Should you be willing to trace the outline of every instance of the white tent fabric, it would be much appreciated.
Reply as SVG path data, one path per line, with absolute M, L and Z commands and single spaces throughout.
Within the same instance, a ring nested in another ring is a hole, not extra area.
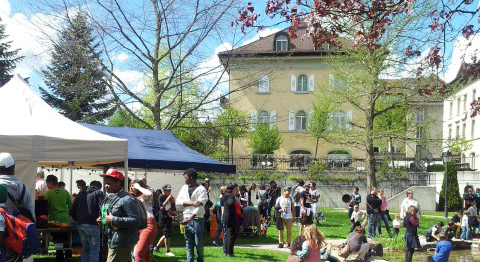
M 16 175 L 28 186 L 33 189 L 35 184 L 36 170 L 37 164 L 44 165 L 67 165 L 71 164 L 87 166 L 92 165 L 125 161 L 128 157 L 127 151 L 128 149 L 127 140 L 115 138 L 96 132 L 68 119 L 49 106 L 46 102 L 34 93 L 23 79 L 17 75 L 12 78 L 7 84 L 0 88 L 0 152 L 10 152 L 16 159 Z

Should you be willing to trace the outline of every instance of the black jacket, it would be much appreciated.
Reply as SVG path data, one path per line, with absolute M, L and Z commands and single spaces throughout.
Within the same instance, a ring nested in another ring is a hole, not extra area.
M 234 195 L 230 193 L 225 193 L 227 194 L 224 194 L 220 201 L 222 206 L 224 207 L 223 211 L 222 220 L 224 222 L 225 226 L 229 228 L 234 228 L 232 229 L 237 230 L 239 226 L 239 218 L 236 213 L 235 204 L 235 197 Z
M 382 200 L 376 195 L 369 194 L 367 197 L 367 214 L 373 214 L 375 209 L 378 211 L 380 211 L 380 207 L 382 203 Z
M 70 210 L 70 216 L 79 224 L 88 224 L 97 225 L 96 219 L 99 217 L 99 213 L 100 205 L 104 199 L 104 195 L 102 191 L 94 187 L 89 186 L 86 190 L 83 190 L 79 192 Z

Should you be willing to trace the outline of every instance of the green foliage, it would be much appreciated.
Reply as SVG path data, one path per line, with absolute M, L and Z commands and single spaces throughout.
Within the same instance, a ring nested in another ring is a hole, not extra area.
M 215 122 L 218 127 L 219 125 L 220 132 L 223 137 L 228 138 L 236 138 L 245 136 L 247 133 L 250 125 L 249 120 L 246 114 L 242 111 L 238 109 L 231 107 L 227 107 L 224 111 L 219 114 Z
M 330 127 L 334 124 L 333 120 L 329 115 L 334 111 L 334 107 L 330 103 L 323 101 L 322 103 L 318 103 L 313 105 L 313 114 L 308 123 L 307 129 L 311 132 L 313 137 L 318 138 L 322 138 L 328 135 L 331 131 Z
M 279 149 L 283 141 L 277 127 L 273 126 L 271 129 L 268 124 L 257 124 L 255 131 L 249 133 L 248 138 L 248 146 L 252 149 L 254 154 L 272 154 Z
M 457 166 L 453 158 L 452 161 L 447 164 L 448 174 L 448 210 L 450 211 L 461 210 L 463 206 L 461 197 L 459 189 L 457 174 Z M 445 185 L 447 176 L 445 175 L 442 183 L 442 187 L 439 198 L 439 209 L 443 211 L 445 204 Z
M 122 109 L 117 109 L 113 115 L 112 115 L 108 121 L 108 125 L 115 126 L 125 126 L 130 127 L 143 128 L 148 129 L 148 126 L 147 126 L 142 122 L 135 118 L 129 113 Z M 136 110 L 136 115 L 142 118 L 143 118 L 144 112 L 141 110 Z
M 392 159 L 388 156 L 385 156 L 385 157 L 382 163 L 376 170 L 377 177 L 379 181 L 387 181 L 391 182 L 402 181 L 408 180 L 408 171 L 406 167 L 393 167 L 389 165 L 392 163 Z
M 314 181 L 320 180 L 321 177 L 324 177 L 320 174 L 327 169 L 327 166 L 325 162 L 317 161 L 316 162 L 310 163 L 310 164 L 307 171 L 307 178 L 308 176 L 310 180 L 316 180 Z
M 93 35 L 93 28 L 88 23 L 85 17 L 82 13 L 78 13 L 68 25 L 60 32 L 59 43 L 55 45 L 51 54 L 52 58 L 51 62 L 47 69 L 42 71 L 48 90 L 40 87 L 40 91 L 44 100 L 53 107 L 57 109 L 65 116 L 74 121 L 80 121 L 90 123 L 100 123 L 111 116 L 115 110 L 115 104 L 112 99 L 107 98 L 109 91 L 107 87 L 107 81 L 104 70 L 100 63 L 101 52 L 95 50 L 100 48 Z
M 435 172 L 444 171 L 445 169 L 444 165 L 442 164 L 434 164 L 427 167 L 427 169 L 428 172 Z
M 0 47 L 0 87 L 7 83 L 11 77 L 10 73 L 16 68 L 16 64 L 22 60 L 24 56 L 18 56 L 20 49 L 11 50 L 12 41 L 5 41 L 8 36 L 5 33 L 5 26 L 2 21 L 0 17 L 0 42 L 1 40 Z
M 453 152 L 459 153 L 460 154 L 472 148 L 472 140 L 469 140 L 462 137 L 460 137 L 456 138 L 447 140 L 447 148 L 451 148 Z
M 225 152 L 223 152 L 220 146 L 221 141 L 217 138 L 220 136 L 220 131 L 213 127 L 213 123 L 209 121 L 201 122 L 197 119 L 184 119 L 179 126 L 172 130 L 177 137 L 184 143 L 189 147 L 194 150 L 208 156 L 220 155 L 224 155 Z

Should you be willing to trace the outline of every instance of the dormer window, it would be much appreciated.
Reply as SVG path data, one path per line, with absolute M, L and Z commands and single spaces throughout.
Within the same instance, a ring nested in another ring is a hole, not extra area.
M 275 44 L 275 50 L 278 51 L 288 51 L 288 37 L 285 35 L 280 35 L 276 37 Z

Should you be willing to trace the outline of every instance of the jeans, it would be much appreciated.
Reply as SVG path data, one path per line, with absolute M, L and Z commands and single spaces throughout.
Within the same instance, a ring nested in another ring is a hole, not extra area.
M 388 234 L 391 235 L 389 223 L 388 216 L 386 212 L 387 211 L 381 211 L 380 216 L 379 214 L 378 227 L 378 232 L 381 236 L 381 230 L 382 220 L 384 223 Z
M 408 262 L 412 262 L 413 256 L 415 249 L 413 248 L 408 248 L 408 246 L 406 250 L 405 261 Z
M 371 237 L 375 237 L 375 231 L 377 227 L 377 224 L 379 220 L 379 213 L 371 213 L 373 214 L 368 214 L 368 236 Z
M 351 219 L 352 214 L 354 210 L 353 206 L 351 207 L 349 207 L 348 212 L 348 219 Z
M 462 231 L 460 237 L 460 239 L 469 239 L 470 237 L 470 227 L 462 227 L 464 226 L 461 227 Z
M 87 224 L 78 224 L 78 231 L 80 235 L 82 245 L 81 262 L 99 262 L 100 242 L 100 230 L 99 226 L 95 225 Z
M 268 215 L 267 210 L 267 205 L 269 204 L 265 203 L 262 203 L 261 200 L 258 204 L 258 209 L 261 216 L 263 216 L 264 219 L 266 219 Z
M 224 237 L 222 244 L 223 249 L 223 253 L 225 254 L 229 254 L 227 252 L 227 238 L 226 240 L 227 234 L 226 235 L 227 229 L 225 226 L 225 225 L 221 224 L 223 225 Z
M 218 244 L 219 240 L 219 238 L 223 229 L 223 224 L 219 221 L 217 221 L 217 228 L 214 238 L 213 242 L 217 244 Z
M 194 262 L 194 248 L 197 247 L 197 262 L 204 262 L 203 250 L 204 248 L 203 244 L 204 222 L 204 218 L 197 218 L 199 219 L 194 219 L 189 222 L 185 227 L 185 236 L 187 256 L 187 262 Z

